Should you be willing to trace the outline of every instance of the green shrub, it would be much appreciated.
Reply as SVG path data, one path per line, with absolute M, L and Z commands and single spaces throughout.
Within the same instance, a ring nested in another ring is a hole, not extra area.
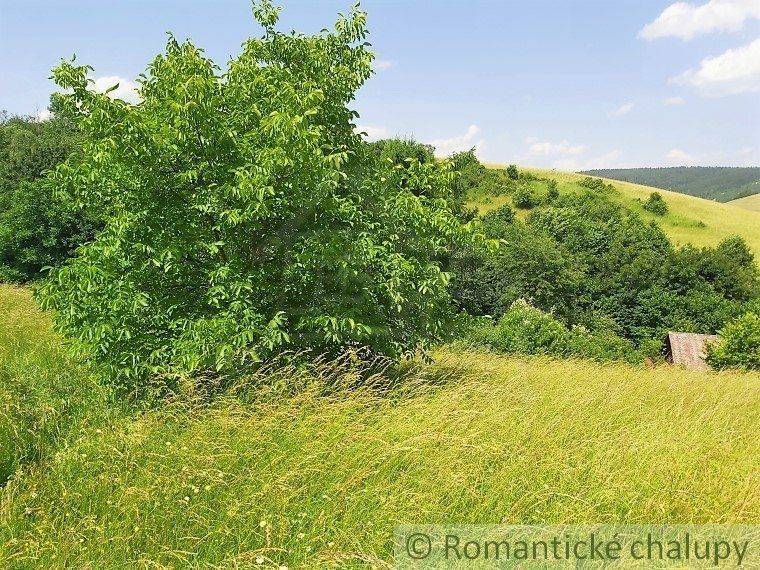
M 512 195 L 512 200 L 515 207 L 522 209 L 529 209 L 537 206 L 540 202 L 534 192 L 529 186 L 525 185 L 526 186 L 518 186 L 514 191 Z
M 518 299 L 495 324 L 477 327 L 470 333 L 470 340 L 478 344 L 486 345 L 496 351 L 511 354 L 541 354 L 559 357 L 582 357 L 599 361 L 616 360 L 637 361 L 641 359 L 632 344 L 609 331 L 601 331 L 594 334 L 581 327 L 568 328 L 551 315 L 531 306 L 524 301 Z
M 0 121 L 0 282 L 22 283 L 39 278 L 43 267 L 61 265 L 79 245 L 91 240 L 100 223 L 94 214 L 77 207 L 70 199 L 57 193 L 54 186 L 43 181 L 41 177 L 79 149 L 81 138 L 74 123 L 63 116 L 40 122 L 27 118 L 1 116 Z
M 513 164 L 510 164 L 506 169 L 507 176 L 512 180 L 518 180 L 519 176 L 519 172 L 517 166 Z
M 493 226 L 496 230 L 497 234 L 505 225 L 511 224 L 515 219 L 516 213 L 509 205 L 505 204 L 497 208 L 486 213 L 482 218 L 484 226 L 489 227 Z
M 547 192 L 546 199 L 547 203 L 551 203 L 559 197 L 559 193 L 557 181 L 552 179 L 547 181 Z
M 490 315 L 499 318 L 518 299 L 527 299 L 533 305 L 545 311 L 550 311 L 567 319 L 571 318 L 581 290 L 580 279 L 582 275 L 574 264 L 572 258 L 550 237 L 510 218 L 511 210 L 500 209 L 486 215 L 483 220 L 483 229 L 488 238 L 500 240 L 501 246 L 496 251 L 485 251 L 480 248 L 467 247 L 456 249 L 451 258 L 451 291 L 457 306 L 473 315 Z
M 753 312 L 749 312 L 738 319 L 727 324 L 720 332 L 718 342 L 708 346 L 707 353 L 707 360 L 710 365 L 717 368 L 742 368 L 752 370 L 760 370 L 760 314 Z
M 0 211 L 0 282 L 24 283 L 42 277 L 41 271 L 46 267 L 60 267 L 80 245 L 92 240 L 101 223 L 95 216 L 78 207 L 70 200 L 57 194 L 45 180 L 38 180 L 33 182 L 22 182 L 8 197 L 8 206 Z
M 668 206 L 661 194 L 658 192 L 652 192 L 647 200 L 643 205 L 644 209 L 658 216 L 665 216 L 668 212 Z
M 423 164 L 435 162 L 434 153 L 434 147 L 426 144 L 420 143 L 410 138 L 405 139 L 395 138 L 393 139 L 386 139 L 371 143 L 373 149 L 380 159 L 389 161 L 395 166 L 406 166 L 411 160 Z
M 283 349 L 334 354 L 347 346 L 362 345 L 372 352 L 397 357 L 446 334 L 451 301 L 446 290 L 448 279 L 438 261 L 452 243 L 470 240 L 442 198 L 452 179 L 449 166 L 414 161 L 402 169 L 379 159 L 354 131 L 355 112 L 347 106 L 371 72 L 372 56 L 366 43 L 365 14 L 356 10 L 339 19 L 333 31 L 310 36 L 276 32 L 278 11 L 265 1 L 255 6 L 254 15 L 265 30 L 263 37 L 246 41 L 241 55 L 228 63 L 224 73 L 195 46 L 169 38 L 166 53 L 155 58 L 141 83 L 142 104 L 134 106 L 87 89 L 87 68 L 64 62 L 53 74 L 78 122 L 87 140 L 81 157 L 58 168 L 54 181 L 80 201 L 95 204 L 107 214 L 105 228 L 41 288 L 40 297 L 47 308 L 55 309 L 57 326 L 74 340 L 75 348 L 100 362 L 113 382 L 138 388 L 149 375 L 237 373 Z
M 582 186 L 593 191 L 600 192 L 614 192 L 615 190 L 614 186 L 610 183 L 605 183 L 602 179 L 598 178 L 590 177 L 586 177 L 578 183 Z

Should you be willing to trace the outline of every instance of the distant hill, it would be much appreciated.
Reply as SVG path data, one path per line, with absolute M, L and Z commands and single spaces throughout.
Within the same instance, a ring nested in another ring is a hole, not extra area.
M 585 174 L 650 186 L 721 202 L 725 202 L 760 193 L 760 167 L 707 167 L 693 166 L 689 167 L 610 169 L 599 169 L 584 171 Z

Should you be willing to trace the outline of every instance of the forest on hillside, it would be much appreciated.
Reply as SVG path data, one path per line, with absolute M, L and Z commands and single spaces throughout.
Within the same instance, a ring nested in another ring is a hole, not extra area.
M 607 169 L 597 169 L 581 172 L 585 174 L 660 188 L 720 202 L 725 202 L 760 193 L 760 167 L 719 167 L 683 166 L 681 167 Z

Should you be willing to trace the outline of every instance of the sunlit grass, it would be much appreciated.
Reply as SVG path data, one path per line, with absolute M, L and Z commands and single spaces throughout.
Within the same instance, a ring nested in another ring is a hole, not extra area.
M 754 195 L 739 199 L 729 202 L 729 205 L 734 206 L 740 207 L 746 209 L 756 212 L 760 212 L 760 194 L 756 194 Z
M 13 566 L 58 567 L 252 566 L 256 564 L 302 566 L 389 564 L 393 526 L 399 523 L 459 522 L 463 523 L 704 522 L 757 522 L 760 517 L 760 443 L 760 375 L 693 372 L 667 367 L 652 369 L 533 358 L 506 358 L 483 352 L 461 352 L 445 349 L 437 352 L 434 365 L 418 367 L 391 394 L 341 388 L 351 372 L 326 363 L 309 374 L 283 370 L 247 380 L 260 388 L 244 389 L 202 404 L 185 398 L 149 412 L 103 412 L 97 401 L 86 421 L 75 419 L 76 429 L 60 430 L 55 449 L 23 464 L 0 494 L 0 559 Z M 47 375 L 70 383 L 72 399 L 93 388 L 85 370 L 54 352 L 29 349 L 35 337 L 51 335 L 47 319 L 33 308 L 24 292 L 1 288 L 0 359 L 5 375 L 25 376 L 11 347 L 24 347 L 31 365 L 48 368 Z M 52 421 L 68 426 L 68 418 L 58 413 Z
M 95 418 L 97 412 L 106 412 L 106 394 L 93 374 L 67 357 L 61 345 L 60 338 L 52 332 L 49 318 L 38 310 L 32 301 L 28 290 L 0 285 L 0 486 L 10 477 L 19 465 L 53 452 L 57 443 L 68 434 Z

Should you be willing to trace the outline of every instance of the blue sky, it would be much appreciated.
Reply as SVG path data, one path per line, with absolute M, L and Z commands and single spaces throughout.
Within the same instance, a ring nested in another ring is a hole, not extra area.
M 437 145 L 441 154 L 476 146 L 481 159 L 571 170 L 587 168 L 697 164 L 710 165 L 760 165 L 760 0 L 698 0 L 690 2 L 631 0 L 533 0 L 520 2 L 489 0 L 364 0 L 378 62 L 376 74 L 359 93 L 355 106 L 362 116 L 357 122 L 373 137 L 408 135 Z M 58 59 L 76 54 L 78 61 L 93 65 L 100 88 L 116 77 L 122 78 L 122 97 L 130 98 L 129 83 L 164 46 L 167 30 L 182 38 L 189 37 L 220 64 L 236 54 L 245 37 L 259 34 L 247 0 L 98 0 L 0 0 L 0 53 L 4 54 L 0 79 L 0 109 L 23 114 L 43 113 L 53 86 L 47 77 Z M 352 0 L 282 0 L 281 27 L 314 32 L 333 24 L 337 12 L 347 10 Z

